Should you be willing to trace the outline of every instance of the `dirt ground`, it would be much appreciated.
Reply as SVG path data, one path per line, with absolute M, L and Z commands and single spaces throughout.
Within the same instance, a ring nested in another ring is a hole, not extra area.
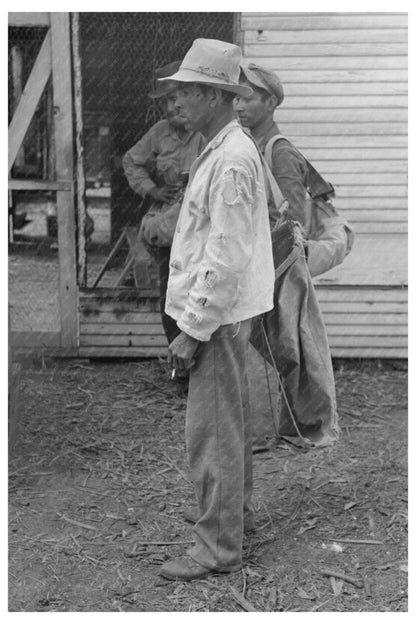
M 181 553 L 192 541 L 192 526 L 183 521 L 182 509 L 194 501 L 184 449 L 184 414 L 186 399 L 169 380 L 165 362 L 136 361 L 26 361 L 22 372 L 20 429 L 15 447 L 9 455 L 9 612 L 176 612 L 199 611 L 222 612 L 256 611 L 305 612 L 407 612 L 407 368 L 403 362 L 336 361 L 335 370 L 342 438 L 334 448 L 305 450 L 283 439 L 270 450 L 254 455 L 257 531 L 244 540 L 244 565 L 241 571 L 187 583 L 165 581 L 158 573 L 162 562 Z

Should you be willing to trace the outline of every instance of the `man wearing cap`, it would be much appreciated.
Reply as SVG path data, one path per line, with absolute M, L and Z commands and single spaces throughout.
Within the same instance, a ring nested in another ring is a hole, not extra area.
M 313 286 L 309 278 L 324 272 L 341 261 L 347 252 L 348 236 L 345 220 L 336 217 L 331 222 L 328 218 L 317 240 L 302 241 L 302 249 L 307 245 L 307 271 L 303 265 L 306 256 L 303 252 L 298 271 L 293 273 L 293 279 L 288 271 L 284 277 L 286 293 L 284 297 L 281 281 L 276 288 L 279 300 L 268 320 L 269 326 L 277 330 L 268 337 L 279 354 L 280 364 L 283 370 L 282 381 L 285 390 L 279 417 L 279 435 L 298 435 L 300 429 L 311 442 L 324 444 L 331 443 L 338 435 L 335 401 L 325 399 L 335 393 L 333 374 L 325 328 L 319 323 L 320 314 L 310 312 L 319 305 L 307 303 L 307 297 L 314 301 Z M 311 183 L 310 165 L 302 155 L 290 142 L 283 138 L 273 143 L 271 154 L 266 146 L 280 131 L 274 120 L 275 109 L 282 103 L 284 96 L 282 84 L 274 72 L 252 63 L 241 67 L 240 84 L 251 87 L 253 91 L 248 97 L 236 96 L 235 105 L 241 124 L 249 129 L 261 151 L 267 155 L 273 175 L 283 195 L 288 200 L 287 215 L 307 227 L 307 190 Z M 258 409 L 253 429 L 257 443 L 261 448 L 263 440 L 274 436 L 275 432 L 266 406 L 264 410 Z M 292 410 L 303 419 L 294 426 L 286 396 L 292 396 Z M 315 345 L 302 342 L 312 326 L 314 330 Z M 302 404 L 303 398 L 309 394 L 311 400 Z M 314 380 L 315 385 L 312 390 L 306 386 Z M 317 352 L 320 357 L 320 365 L 314 359 Z M 280 240 L 280 250 L 284 246 Z M 291 232 L 287 228 L 286 236 Z M 257 404 L 261 409 L 261 400 Z
M 247 66 L 241 66 L 240 84 L 252 87 L 252 94 L 247 97 L 237 97 L 235 105 L 241 124 L 249 129 L 263 153 L 267 144 L 272 137 L 281 133 L 274 119 L 274 111 L 282 103 L 284 96 L 282 84 L 275 73 L 252 63 Z M 271 170 L 283 195 L 288 201 L 288 215 L 301 223 L 305 225 L 305 200 L 308 181 L 308 170 L 306 162 L 300 152 L 286 140 L 282 138 L 273 145 Z
M 176 83 L 169 81 L 159 82 L 149 96 L 158 101 L 165 118 L 157 122 L 123 157 L 123 168 L 130 186 L 137 194 L 144 198 L 150 198 L 151 206 L 148 212 L 154 214 L 153 229 L 157 234 L 158 216 L 164 214 L 164 208 L 172 206 L 180 199 L 184 184 L 182 176 L 189 171 L 191 165 L 205 145 L 205 140 L 201 134 L 190 130 L 185 121 L 176 108 Z M 179 332 L 175 322 L 164 313 L 166 291 L 169 268 L 170 244 L 158 248 L 157 258 L 159 266 L 162 321 L 167 338 L 170 343 Z M 179 70 L 180 62 L 173 62 L 154 71 L 156 80 L 167 76 Z
M 240 84 L 252 87 L 252 94 L 246 97 L 237 96 L 234 103 L 235 108 L 242 126 L 248 128 L 263 154 L 266 145 L 271 138 L 281 132 L 274 120 L 274 114 L 276 107 L 280 105 L 284 98 L 283 86 L 275 73 L 254 64 L 241 67 Z M 288 201 L 287 214 L 300 222 L 305 223 L 305 197 L 307 181 L 307 166 L 301 154 L 285 139 L 281 139 L 273 145 L 271 170 L 282 193 Z M 255 385 L 256 409 L 253 420 L 253 428 L 254 450 L 267 448 L 269 439 L 276 437 L 271 417 L 271 408 L 264 379 L 264 363 L 259 355 L 251 351 L 251 376 Z
M 252 318 L 271 309 L 273 305 L 274 272 L 267 203 L 261 162 L 254 141 L 245 134 L 235 117 L 233 101 L 235 95 L 248 96 L 252 89 L 238 84 L 241 51 L 238 46 L 217 40 L 196 39 L 185 57 L 178 72 L 170 77 L 178 82 L 178 107 L 193 129 L 202 133 L 208 144 L 192 166 L 172 246 L 166 306 L 166 311 L 176 322 L 182 333 L 170 344 L 170 360 L 175 369 L 190 369 L 190 376 L 185 433 L 190 470 L 195 489 L 197 506 L 194 530 L 195 544 L 186 555 L 165 563 L 160 573 L 168 579 L 191 580 L 216 572 L 230 572 L 241 568 L 243 532 L 253 528 L 251 431 L 246 364 Z

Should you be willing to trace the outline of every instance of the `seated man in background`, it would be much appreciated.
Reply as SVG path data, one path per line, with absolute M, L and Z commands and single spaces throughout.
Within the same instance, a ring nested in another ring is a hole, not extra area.
M 158 84 L 148 96 L 157 100 L 165 117 L 153 125 L 150 129 L 123 157 L 123 168 L 130 186 L 141 198 L 150 198 L 151 204 L 149 211 L 154 217 L 149 224 L 152 234 L 144 233 L 147 243 L 157 247 L 156 257 L 159 267 L 160 291 L 160 305 L 163 326 L 169 345 L 179 332 L 175 321 L 165 313 L 166 290 L 169 271 L 170 246 L 176 221 L 164 225 L 163 237 L 159 235 L 159 224 L 157 216 L 181 201 L 186 180 L 190 167 L 205 145 L 205 141 L 201 134 L 191 131 L 186 125 L 186 121 L 178 112 L 176 105 L 177 91 L 175 81 L 166 81 Z M 155 70 L 155 80 L 170 75 L 179 70 L 180 62 L 174 62 Z M 179 206 L 173 210 L 179 211 Z

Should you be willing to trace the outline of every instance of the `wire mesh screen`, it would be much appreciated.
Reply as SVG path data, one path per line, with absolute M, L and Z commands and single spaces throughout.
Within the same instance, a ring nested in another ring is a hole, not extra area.
M 233 41 L 234 13 L 79 13 L 83 111 L 83 124 L 88 215 L 87 232 L 88 285 L 93 284 L 99 266 L 119 237 L 125 226 L 137 226 L 140 219 L 139 205 L 142 199 L 128 187 L 121 163 L 122 157 L 162 115 L 159 104 L 147 96 L 152 87 L 154 70 L 172 61 L 181 60 L 196 38 L 201 37 Z M 112 286 L 115 278 L 109 270 L 104 276 L 100 285 Z M 113 266 L 115 272 L 120 267 Z
M 148 96 L 155 68 L 182 58 L 198 36 L 233 41 L 234 13 L 79 13 L 78 18 L 82 101 L 84 164 L 87 192 L 86 246 L 88 286 L 92 286 L 97 273 L 111 251 L 123 228 L 138 225 L 140 218 L 139 206 L 142 199 L 130 189 L 121 166 L 122 157 L 162 115 L 158 104 Z M 21 331 L 59 331 L 59 268 L 56 208 L 56 193 L 52 191 L 19 191 L 9 191 L 9 296 L 12 329 Z M 11 177 L 17 179 L 55 180 L 53 88 L 50 78 L 37 106 L 12 169 Z M 48 31 L 46 26 L 10 26 L 8 42 L 8 118 L 10 124 Z M 127 255 L 124 247 L 104 275 L 100 286 L 113 286 L 119 279 Z M 126 286 L 134 285 L 127 279 L 120 284 Z
M 31 178 L 46 179 L 51 171 L 52 147 L 50 141 L 52 112 L 51 87 L 49 83 L 37 107 L 22 145 L 13 167 L 12 173 L 14 178 Z M 10 27 L 9 31 L 8 46 L 8 118 L 9 124 L 16 109 L 25 85 L 32 69 L 45 37 L 47 31 L 46 27 Z
M 56 228 L 56 200 L 54 192 L 13 190 L 9 192 L 9 300 L 11 311 L 11 325 L 14 331 L 60 331 L 58 292 L 59 266 L 57 257 Z M 11 178 L 46 180 L 54 179 L 52 87 L 49 80 L 37 106 L 11 171 Z M 19 27 L 9 27 L 8 38 L 8 118 L 9 124 L 15 112 L 47 33 L 47 27 Z

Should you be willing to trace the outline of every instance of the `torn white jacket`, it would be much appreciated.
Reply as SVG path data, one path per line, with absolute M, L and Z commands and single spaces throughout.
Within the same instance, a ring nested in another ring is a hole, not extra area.
M 273 309 L 274 270 L 267 201 L 265 193 L 262 165 L 253 141 L 245 135 L 237 121 L 231 121 L 214 137 L 191 167 L 188 186 L 184 198 L 172 245 L 166 305 L 165 312 L 176 320 L 180 329 L 198 340 L 207 341 L 219 326 L 238 322 Z

